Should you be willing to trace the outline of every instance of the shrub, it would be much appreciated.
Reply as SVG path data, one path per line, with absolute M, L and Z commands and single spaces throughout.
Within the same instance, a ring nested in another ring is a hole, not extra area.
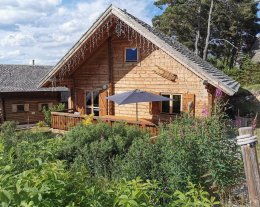
M 59 103 L 61 104 L 55 105 L 49 108 L 43 107 L 44 120 L 47 125 L 50 126 L 51 124 L 51 112 L 62 111 L 66 110 L 65 109 L 65 104 Z
M 106 192 L 112 197 L 110 205 L 113 206 L 123 206 L 123 207 L 127 206 L 131 207 L 132 206 L 158 206 L 159 204 L 159 199 L 156 194 L 156 191 L 155 191 L 158 187 L 156 182 L 152 181 L 152 182 L 148 180 L 144 182 L 139 178 L 129 181 L 125 180 L 127 179 L 122 179 L 122 180 L 114 184 L 111 189 L 110 189 Z
M 114 171 L 118 168 L 116 160 L 122 160 L 126 154 L 134 139 L 143 139 L 149 135 L 140 131 L 137 127 L 130 127 L 123 123 L 115 124 L 112 128 L 105 123 L 99 123 L 95 125 L 80 125 L 72 129 L 66 136 L 68 140 L 68 145 L 64 147 L 60 155 L 60 159 L 66 159 L 75 168 L 80 167 L 83 162 L 85 166 L 89 171 L 92 176 L 104 176 L 110 179 Z
M 9 122 L 2 125 L 1 129 L 0 150 L 0 201 L 2 206 L 111 206 L 154 206 L 159 207 L 188 206 L 192 204 L 199 206 L 211 206 L 217 204 L 210 196 L 214 193 L 222 193 L 232 186 L 238 183 L 242 177 L 242 164 L 239 151 L 233 139 L 233 132 L 227 121 L 218 116 L 214 116 L 204 119 L 199 119 L 188 117 L 182 117 L 175 120 L 171 123 L 160 128 L 160 133 L 155 144 L 151 143 L 149 134 L 141 131 L 135 126 L 130 127 L 123 123 L 116 124 L 112 127 L 102 122 L 95 125 L 79 125 L 63 136 L 56 136 L 50 133 L 38 132 L 34 133 L 30 131 L 16 132 L 14 123 Z M 193 184 L 189 184 L 187 189 L 187 177 Z
M 40 121 L 36 124 L 37 126 L 37 127 L 41 128 L 39 127 L 44 127 L 45 126 L 45 122 L 44 121 Z
M 7 121 L 3 123 L 0 128 L 0 139 L 2 140 L 4 147 L 5 152 L 9 151 L 12 146 L 16 145 L 17 141 L 17 137 L 15 133 L 16 127 L 16 123 L 14 122 Z
M 219 117 L 214 116 L 206 119 L 200 119 L 184 117 L 178 119 L 160 129 L 160 133 L 155 144 L 151 145 L 148 140 L 134 140 L 124 159 L 120 161 L 120 166 L 115 174 L 120 177 L 125 177 L 130 180 L 139 175 L 143 179 L 156 179 L 163 188 L 165 192 L 173 192 L 178 189 L 185 190 L 187 177 L 195 184 L 200 184 L 208 190 L 220 193 L 226 191 L 232 186 L 238 184 L 243 178 L 243 168 L 240 151 L 236 145 L 235 140 L 230 138 L 235 136 L 231 133 L 233 129 L 223 120 L 219 120 Z
M 85 115 L 83 121 L 82 119 L 82 124 L 86 126 L 92 124 L 94 119 L 94 114 L 89 114 L 91 115 Z
M 179 191 L 180 190 L 175 191 L 174 195 L 175 199 L 173 200 L 169 206 L 170 207 L 180 207 L 180 206 L 184 207 L 188 206 L 201 207 L 212 207 L 220 204 L 220 202 L 216 201 L 216 198 L 209 195 L 209 193 L 203 190 L 200 186 L 198 187 L 190 182 L 188 182 L 187 188 L 187 192 L 183 192 Z

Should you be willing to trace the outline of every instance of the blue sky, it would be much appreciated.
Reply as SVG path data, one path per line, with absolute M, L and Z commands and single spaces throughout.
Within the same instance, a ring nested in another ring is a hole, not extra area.
M 37 0 L 0 0 L 0 64 L 29 64 L 33 58 L 37 64 L 43 64 L 54 65 L 80 37 L 96 19 L 111 3 L 121 8 L 125 8 L 130 12 L 148 23 L 151 23 L 151 18 L 162 11 L 153 5 L 153 0 L 133 0 L 129 1 L 119 0 Z
M 29 64 L 33 58 L 37 64 L 55 65 L 57 62 L 81 36 L 95 20 L 111 3 L 121 8 L 124 8 L 134 15 L 150 24 L 153 16 L 162 12 L 162 11 L 153 5 L 154 0 L 0 0 L 0 64 Z

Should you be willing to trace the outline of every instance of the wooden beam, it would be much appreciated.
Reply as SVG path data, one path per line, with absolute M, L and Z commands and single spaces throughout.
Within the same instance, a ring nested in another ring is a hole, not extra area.
M 111 35 L 108 39 L 108 63 L 109 69 L 108 67 L 109 71 L 109 89 L 108 87 L 109 96 L 114 95 L 114 82 L 113 65 L 113 55 L 112 40 Z M 108 101 L 108 114 L 110 115 L 114 115 L 114 102 L 110 101 Z
M 255 138 L 253 138 L 253 128 L 251 127 L 242 127 L 244 128 L 239 128 L 239 132 L 238 143 L 241 147 L 244 164 L 246 178 L 247 182 L 248 190 L 250 205 L 252 207 L 260 207 L 260 177 L 258 161 L 256 147 L 256 143 L 257 143 Z M 240 137 L 244 135 L 248 135 L 250 137 Z

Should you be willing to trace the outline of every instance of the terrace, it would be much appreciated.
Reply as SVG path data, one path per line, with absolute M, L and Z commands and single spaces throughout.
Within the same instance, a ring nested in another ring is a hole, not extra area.
M 143 119 L 139 119 L 137 120 L 134 118 L 119 116 L 105 115 L 107 116 L 94 116 L 94 123 L 96 123 L 99 121 L 105 122 L 111 126 L 115 123 L 118 122 L 124 122 L 128 124 L 129 125 L 134 125 L 138 127 L 142 130 L 150 132 L 151 136 L 156 136 L 158 132 L 158 126 L 155 121 L 151 120 Z M 51 115 L 51 126 L 53 129 L 62 130 L 68 131 L 70 128 L 75 126 L 83 121 L 86 117 L 86 116 L 75 113 L 71 111 L 67 112 L 52 112 Z

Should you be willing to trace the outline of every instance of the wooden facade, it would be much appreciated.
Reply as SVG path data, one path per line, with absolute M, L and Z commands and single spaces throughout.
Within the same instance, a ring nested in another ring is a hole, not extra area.
M 114 103 L 109 103 L 105 100 L 104 93 L 101 86 L 112 85 L 113 89 L 112 94 L 109 94 L 109 88 L 106 93 L 110 95 L 137 89 L 151 92 L 157 94 L 172 94 L 181 95 L 181 112 L 188 112 L 189 102 L 194 103 L 190 113 L 200 117 L 203 107 L 211 107 L 209 104 L 209 97 L 211 95 L 204 84 L 203 86 L 203 80 L 174 59 L 159 49 L 155 50 L 148 54 L 140 52 L 139 56 L 140 60 L 136 63 L 126 63 L 124 60 L 124 49 L 130 47 L 134 47 L 137 45 L 131 45 L 128 41 L 113 37 L 111 43 L 108 41 L 104 42 L 92 56 L 79 68 L 69 77 L 75 83 L 71 90 L 75 91 L 75 97 L 71 97 L 75 105 L 75 109 L 83 113 L 86 113 L 85 105 L 86 93 L 91 91 L 100 90 L 100 104 L 102 104 L 101 108 L 105 110 L 101 115 L 109 115 L 133 117 L 135 116 L 135 104 L 129 104 L 120 106 L 116 105 L 114 107 L 114 111 L 107 105 Z M 156 109 L 153 106 L 153 112 L 158 111 L 156 114 L 151 113 L 151 104 L 147 103 L 140 103 L 138 113 L 141 118 L 151 119 L 159 115 L 163 118 L 170 115 L 160 114 L 160 109 Z M 177 78 L 176 81 L 172 81 L 160 76 L 155 72 L 158 67 L 162 68 L 172 74 L 176 74 Z M 112 56 L 109 53 L 109 44 L 112 44 Z M 110 71 L 112 67 L 113 72 L 111 77 Z M 156 107 L 161 107 L 158 103 Z M 112 83 L 108 80 L 111 79 Z
M 0 93 L 0 104 L 1 122 L 6 121 L 14 121 L 18 123 L 18 124 L 22 124 L 35 123 L 43 120 L 44 116 L 42 112 L 42 104 L 48 105 L 46 104 L 53 105 L 59 103 L 60 99 L 60 92 L 15 92 L 13 93 Z M 24 111 L 19 111 L 14 107 L 18 105 L 22 105 L 26 106 Z
M 111 6 L 100 17 L 86 33 L 60 61 L 44 79 L 39 83 L 43 87 L 50 86 L 50 80 L 60 80 L 55 83 L 59 86 L 65 86 L 69 88 L 71 92 L 71 96 L 69 99 L 69 107 L 83 114 L 88 114 L 93 113 L 97 116 L 102 117 L 109 116 L 131 118 L 135 118 L 136 114 L 136 108 L 135 104 L 117 105 L 110 101 L 107 101 L 106 97 L 128 91 L 137 89 L 157 94 L 163 95 L 176 100 L 178 102 L 171 102 L 167 104 L 155 102 L 151 103 L 140 103 L 138 106 L 138 117 L 144 119 L 157 123 L 160 121 L 168 121 L 183 113 L 187 113 L 193 116 L 205 116 L 205 110 L 209 115 L 213 107 L 215 96 L 214 96 L 217 86 L 228 95 L 232 95 L 239 89 L 239 84 L 220 71 L 201 59 L 182 45 L 155 31 L 151 27 L 124 11 Z M 127 61 L 127 49 L 132 49 L 136 51 L 137 61 Z

